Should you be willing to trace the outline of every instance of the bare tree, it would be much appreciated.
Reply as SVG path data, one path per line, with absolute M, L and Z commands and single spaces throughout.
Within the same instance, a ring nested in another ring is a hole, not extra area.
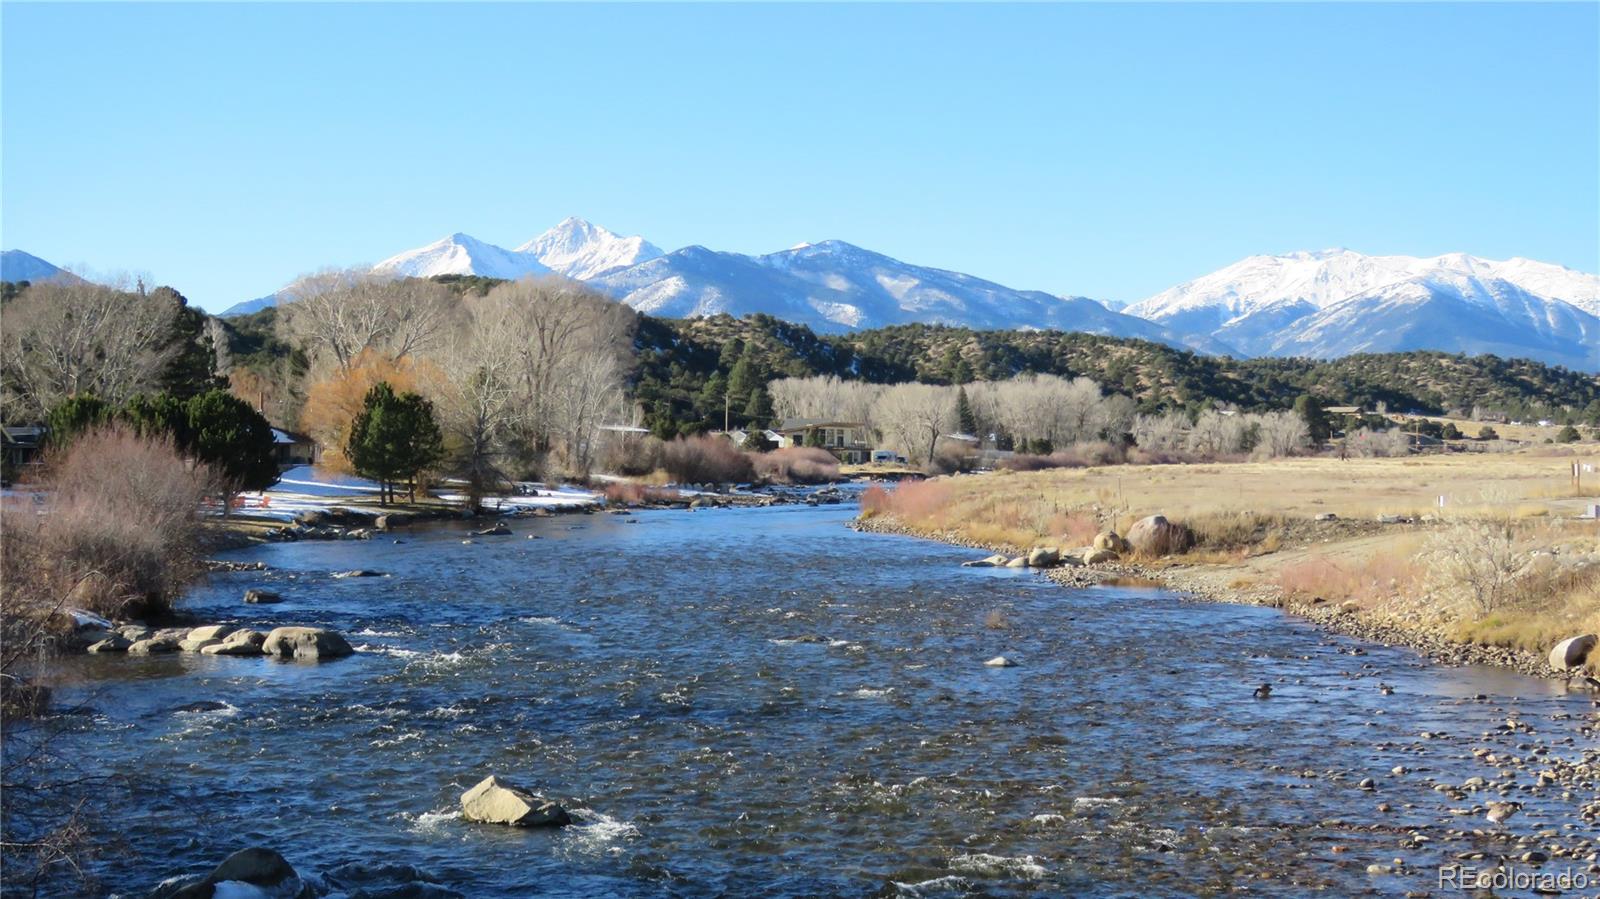
M 526 470 L 537 468 L 560 441 L 569 461 L 586 467 L 592 460 L 593 432 L 602 414 L 614 406 L 624 375 L 624 359 L 630 345 L 634 320 L 632 311 L 574 282 L 554 278 L 530 278 L 496 287 L 478 303 L 487 308 L 483 319 L 504 330 L 515 399 L 508 435 Z
M 871 423 L 872 406 L 884 387 L 859 381 L 846 381 L 830 374 L 800 378 L 784 378 L 771 381 L 768 385 L 775 414 L 781 418 L 802 418 Z
M 402 278 L 360 270 L 331 270 L 304 277 L 284 291 L 284 329 L 309 350 L 315 363 L 330 363 L 342 371 L 347 370 L 364 351 L 372 350 L 392 359 L 402 359 L 436 345 L 457 302 L 450 288 L 428 279 Z
M 1292 455 L 1310 444 L 1311 440 L 1308 426 L 1303 417 L 1291 411 L 1278 411 L 1250 417 L 1251 424 L 1255 425 L 1257 434 L 1255 453 L 1259 456 L 1274 458 Z
M 952 388 L 914 383 L 892 385 L 880 395 L 873 408 L 873 420 L 895 445 L 904 450 L 911 464 L 922 464 L 931 460 L 938 440 L 948 429 L 955 410 L 955 392 Z
M 454 446 L 456 472 L 468 482 L 469 507 L 477 508 L 485 495 L 507 479 L 501 461 L 505 451 L 504 442 L 517 411 L 518 383 L 515 367 L 515 336 L 506 319 L 509 310 L 507 306 L 473 303 L 463 323 L 435 354 L 444 381 L 434 397 L 441 421 Z
M 163 372 L 180 351 L 176 328 L 181 301 L 173 291 L 121 290 L 87 282 L 50 282 L 32 285 L 6 305 L 0 350 L 6 407 L 15 414 L 39 416 L 73 394 L 92 393 L 112 403 L 121 403 L 135 394 L 155 389 Z
M 1237 414 L 1228 414 L 1215 410 L 1207 410 L 1201 414 L 1192 427 L 1189 437 L 1189 448 L 1200 455 L 1211 457 L 1240 453 L 1244 451 L 1248 432 L 1248 424 L 1244 417 Z
M 1158 415 L 1137 415 L 1132 425 L 1132 433 L 1136 444 L 1143 449 L 1164 452 L 1178 452 L 1187 448 L 1192 423 L 1182 411 L 1169 411 Z

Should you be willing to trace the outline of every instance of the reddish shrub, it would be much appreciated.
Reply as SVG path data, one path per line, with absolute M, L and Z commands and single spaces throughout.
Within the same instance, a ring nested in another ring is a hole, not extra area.
M 952 499 L 952 491 L 949 485 L 940 481 L 908 481 L 902 481 L 890 491 L 876 485 L 870 488 L 863 494 L 861 503 L 864 516 L 889 515 L 908 523 L 924 521 L 941 511 Z
M 5 552 L 3 574 L 11 610 L 32 606 L 52 609 L 70 595 L 70 604 L 106 617 L 155 614 L 167 610 L 185 584 L 199 573 L 203 527 L 198 508 L 213 484 L 210 470 L 182 459 L 169 439 L 143 438 L 120 426 L 88 432 L 48 462 L 43 505 L 36 510 L 27 500 L 7 502 L 4 507 Z
M 687 484 L 723 484 L 748 482 L 754 480 L 755 470 L 751 457 L 738 449 L 726 437 L 704 435 L 676 439 L 662 447 L 662 466 L 675 482 Z
M 816 484 L 833 482 L 840 479 L 840 468 L 838 460 L 827 450 L 816 447 L 788 447 L 764 453 L 754 458 L 755 471 L 761 478 L 775 482 L 795 484 Z

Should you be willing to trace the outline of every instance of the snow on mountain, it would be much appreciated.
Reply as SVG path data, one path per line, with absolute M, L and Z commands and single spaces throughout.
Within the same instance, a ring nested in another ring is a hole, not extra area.
M 1309 355 L 1328 357 L 1382 349 L 1431 349 L 1527 356 L 1549 362 L 1595 369 L 1597 331 L 1590 324 L 1600 313 L 1600 277 L 1521 258 L 1500 262 L 1458 253 L 1429 258 L 1365 255 L 1342 249 L 1271 256 L 1254 256 L 1129 306 L 1125 312 L 1152 320 L 1191 340 L 1209 336 L 1249 355 Z
M 514 280 L 527 275 L 549 273 L 551 269 L 530 254 L 504 249 L 458 232 L 426 246 L 395 255 L 375 265 L 373 271 L 413 277 L 429 277 L 448 274 L 473 275 Z
M 578 280 L 587 280 L 664 255 L 660 249 L 639 236 L 622 237 L 580 218 L 570 217 L 517 248 L 515 252 L 532 255 L 551 270 Z
M 67 282 L 81 281 L 79 277 L 45 260 L 21 250 L 5 250 L 0 255 L 0 280 L 12 282 L 26 281 L 33 282 L 41 282 L 55 280 Z
M 737 316 L 761 312 L 827 332 L 918 322 L 990 329 L 1059 329 L 1148 339 L 1183 346 L 1167 329 L 1110 310 L 1086 298 L 1062 298 L 1038 291 L 1020 291 L 965 274 L 913 265 L 835 239 L 761 256 L 716 252 L 697 245 L 593 279 L 591 285 L 639 310 L 656 316 L 687 317 L 726 313 Z

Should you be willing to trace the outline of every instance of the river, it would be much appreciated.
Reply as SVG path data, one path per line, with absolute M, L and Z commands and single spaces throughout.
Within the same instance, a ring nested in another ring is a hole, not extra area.
M 1198 895 L 1244 888 L 1258 895 L 1396 893 L 1437 887 L 1437 868 L 1462 852 L 1503 846 L 1488 835 L 1451 836 L 1450 828 L 1496 828 L 1449 812 L 1461 805 L 1431 787 L 1491 773 L 1469 748 L 1538 742 L 1571 756 L 1591 700 L 1554 683 L 1494 670 L 1440 668 L 1409 652 L 1327 635 L 1273 609 L 1192 602 L 1152 588 L 1064 589 L 1030 572 L 958 567 L 974 553 L 921 540 L 852 532 L 850 505 L 516 519 L 512 536 L 465 539 L 465 523 L 412 529 L 392 541 L 275 543 L 228 553 L 222 558 L 268 563 L 270 571 L 216 574 L 184 603 L 203 621 L 327 625 L 348 635 L 358 654 L 318 665 L 192 654 L 67 658 L 60 702 L 86 705 L 61 743 L 90 773 L 117 778 L 98 813 L 116 822 L 128 849 L 98 861 L 107 886 L 137 896 L 171 873 L 206 870 L 237 847 L 268 845 L 333 894 L 411 896 Z M 460 792 L 491 772 L 522 782 L 565 804 L 580 823 L 561 830 L 516 830 L 463 823 L 456 814 Z M 1562 827 L 1571 809 L 1528 791 L 1518 828 Z M 243 605 L 250 586 L 282 592 L 283 605 Z M 1513 714 L 1539 733 L 1486 737 Z M 333 580 L 333 570 L 376 568 L 388 577 Z M 1265 681 L 1276 687 L 1267 701 L 1251 695 Z M 1017 667 L 983 665 L 1002 653 Z

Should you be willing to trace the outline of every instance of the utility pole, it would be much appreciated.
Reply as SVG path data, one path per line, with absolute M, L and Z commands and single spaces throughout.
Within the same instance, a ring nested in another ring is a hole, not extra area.
M 730 416 L 730 396 L 726 389 L 724 392 L 724 433 L 729 432 Z

